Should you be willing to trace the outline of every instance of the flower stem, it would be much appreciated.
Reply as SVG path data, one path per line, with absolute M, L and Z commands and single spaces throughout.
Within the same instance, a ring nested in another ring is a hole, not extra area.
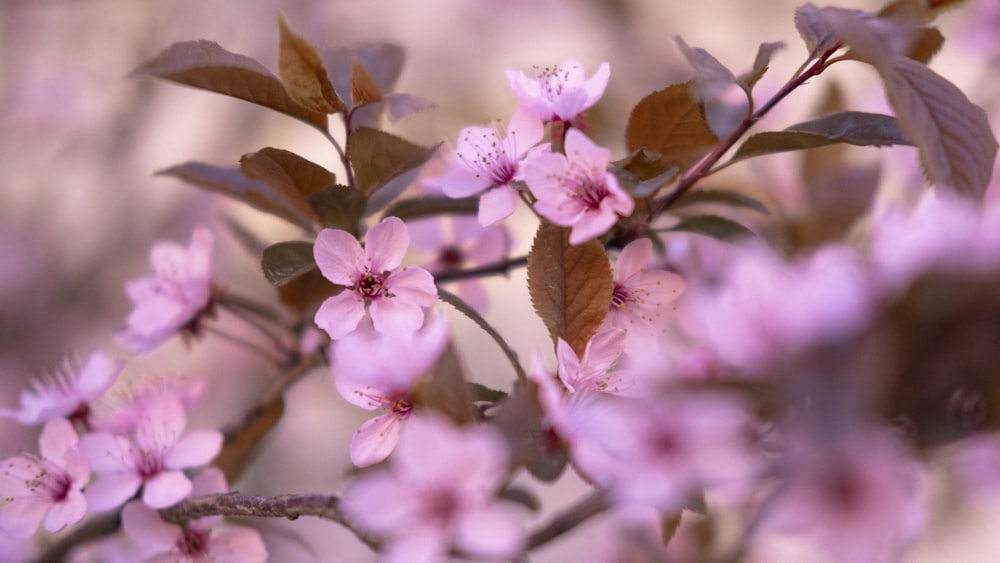
M 531 534 L 529 542 L 529 549 L 534 549 L 544 545 L 573 529 L 592 517 L 601 513 L 609 507 L 607 500 L 607 491 L 597 490 L 582 499 L 557 515 L 543 527 Z
M 440 283 L 450 282 L 482 277 L 488 276 L 500 273 L 507 275 L 511 269 L 527 266 L 527 256 L 520 256 L 515 258 L 510 258 L 500 261 L 462 270 L 445 271 L 435 275 L 435 282 Z

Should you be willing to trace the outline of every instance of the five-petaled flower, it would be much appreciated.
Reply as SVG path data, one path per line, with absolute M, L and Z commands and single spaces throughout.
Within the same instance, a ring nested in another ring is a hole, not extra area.
M 555 224 L 571 228 L 570 244 L 580 244 L 605 233 L 618 221 L 618 215 L 629 216 L 634 208 L 634 200 L 619 185 L 616 177 L 607 171 L 610 152 L 592 142 L 582 133 L 572 128 L 567 135 L 565 143 L 566 155 L 551 152 L 535 155 L 524 164 L 525 179 L 532 193 L 537 199 L 534 207 L 542 215 Z
M 315 261 L 321 272 L 328 280 L 345 288 L 342 292 L 325 300 L 315 315 L 315 323 L 328 333 L 331 339 L 339 339 L 356 330 L 362 319 L 369 315 L 375 330 L 381 333 L 412 333 L 423 324 L 424 316 L 423 307 L 430 307 L 437 300 L 437 291 L 432 275 L 420 267 L 399 268 L 409 244 L 409 234 L 404 223 L 398 217 L 387 217 L 366 234 L 364 247 L 347 231 L 326 228 L 318 234 L 314 248 Z
M 112 359 L 100 352 L 93 352 L 81 367 L 72 359 L 66 359 L 59 368 L 46 376 L 32 381 L 32 389 L 23 391 L 20 396 L 21 408 L 17 411 L 0 408 L 0 417 L 10 418 L 26 425 L 35 425 L 57 418 L 65 417 L 90 427 L 91 403 L 103 395 L 115 382 L 123 367 L 123 362 Z
M 186 423 L 186 414 L 179 398 L 174 395 L 167 395 L 149 406 L 139 422 L 131 439 L 124 436 L 107 433 L 87 434 L 81 438 L 80 447 L 87 456 L 94 471 L 101 476 L 87 488 L 86 495 L 90 509 L 96 511 L 104 510 L 120 505 L 131 497 L 143 485 L 143 502 L 154 509 L 168 507 L 186 497 L 191 491 L 191 482 L 182 469 L 206 465 L 217 455 L 222 445 L 222 434 L 217 431 L 195 431 L 182 436 Z
M 598 332 L 588 341 L 583 357 L 579 358 L 568 343 L 560 337 L 557 342 L 558 376 L 569 392 L 590 391 L 618 394 L 629 386 L 631 381 L 615 369 L 623 353 L 625 342 L 625 331 L 613 328 Z
M 612 303 L 604 322 L 604 326 L 620 328 L 629 332 L 629 336 L 652 336 L 663 330 L 667 318 L 664 314 L 666 306 L 678 298 L 684 287 L 684 281 L 678 274 L 664 270 L 646 269 L 653 257 L 653 245 L 651 240 L 643 238 L 633 241 L 623 248 L 615 264 Z
M 0 461 L 0 494 L 7 502 L 0 511 L 0 529 L 14 537 L 26 538 L 33 535 L 43 518 L 47 530 L 54 533 L 82 519 L 87 510 L 87 503 L 82 489 L 90 479 L 90 469 L 86 457 L 77 449 L 78 437 L 70 422 L 61 418 L 54 418 L 45 425 L 39 439 L 40 457 L 25 455 Z
M 484 426 L 457 428 L 438 416 L 420 415 L 411 420 L 394 455 L 386 467 L 374 470 L 357 479 L 343 496 L 343 508 L 347 516 L 361 527 L 382 536 L 385 541 L 384 561 L 425 563 L 445 561 L 451 545 L 473 557 L 508 560 L 522 550 L 526 542 L 524 530 L 514 509 L 494 502 L 494 495 L 507 478 L 508 451 L 502 438 L 493 430 Z
M 558 66 L 536 67 L 533 77 L 526 75 L 522 72 L 505 71 L 506 77 L 522 108 L 528 110 L 547 122 L 570 122 L 595 103 L 604 94 L 610 75 L 610 68 L 607 62 L 602 63 L 590 78 L 586 78 L 582 64 L 575 60 L 568 60 Z
M 135 305 L 127 320 L 127 327 L 116 335 L 118 342 L 134 351 L 142 353 L 149 352 L 178 333 L 197 334 L 201 318 L 211 313 L 212 295 L 211 275 L 214 237 L 208 229 L 199 226 L 194 232 L 187 248 L 173 242 L 158 242 L 152 248 L 150 258 L 153 274 L 126 282 L 126 292 Z
M 352 462 L 359 467 L 369 466 L 384 460 L 397 445 L 404 422 L 411 417 L 415 405 L 414 396 L 417 387 L 431 371 L 449 343 L 450 333 L 447 321 L 441 316 L 436 316 L 422 329 L 411 334 L 365 335 L 356 333 L 348 336 L 333 345 L 332 363 L 336 389 L 348 402 L 367 410 L 384 410 L 384 413 L 362 424 L 352 437 L 350 455 Z
M 495 127 L 466 127 L 460 131 L 454 153 L 444 174 L 432 182 L 440 186 L 445 195 L 454 198 L 466 197 L 481 193 L 478 218 L 481 225 L 487 226 L 507 217 L 514 212 L 517 200 L 517 192 L 512 183 L 522 179 L 520 164 L 529 154 L 543 148 L 535 146 L 542 140 L 544 129 L 538 117 L 530 112 L 518 110 L 511 119 L 505 135 Z

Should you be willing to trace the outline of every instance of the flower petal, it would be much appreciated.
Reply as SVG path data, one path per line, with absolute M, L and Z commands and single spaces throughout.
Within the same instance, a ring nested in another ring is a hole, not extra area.
M 105 510 L 119 506 L 135 494 L 143 482 L 137 474 L 126 472 L 118 472 L 116 473 L 109 473 L 99 476 L 97 480 L 87 486 L 85 493 L 87 501 L 88 510 L 93 512 Z
M 43 458 L 55 461 L 62 461 L 67 451 L 78 443 L 79 439 L 71 423 L 65 419 L 61 418 L 56 418 L 47 422 L 42 431 L 39 438 L 39 449 Z
M 396 297 L 390 299 L 400 300 L 424 307 L 431 307 L 437 300 L 438 295 L 433 276 L 425 269 L 418 267 L 409 267 L 391 274 L 385 281 L 385 289 Z
M 365 237 L 365 247 L 364 252 L 372 272 L 379 273 L 394 270 L 401 264 L 410 242 L 410 237 L 405 223 L 397 217 L 391 216 L 384 219 L 369 230 Z
M 365 315 L 364 301 L 352 291 L 346 290 L 339 294 L 326 299 L 315 314 L 314 321 L 317 326 L 327 332 L 331 339 L 337 340 L 356 330 L 361 320 Z
M 508 185 L 504 185 L 495 187 L 483 193 L 480 198 L 478 210 L 478 218 L 479 224 L 485 227 L 493 224 L 512 215 L 515 211 L 518 197 L 516 190 Z
M 385 469 L 376 469 L 353 482 L 343 495 L 343 508 L 348 517 L 362 527 L 377 534 L 400 533 L 416 521 L 421 507 L 417 498 L 412 490 L 400 482 Z
M 213 531 L 209 539 L 208 552 L 214 560 L 224 563 L 266 563 L 268 556 L 266 547 L 259 534 L 256 530 L 245 527 L 233 527 Z
M 324 229 L 318 234 L 313 248 L 314 258 L 318 267 L 324 276 L 333 283 L 345 286 L 353 285 L 366 266 L 363 249 L 355 237 L 343 230 L 331 229 Z
M 188 433 L 175 444 L 164 456 L 164 466 L 171 469 L 179 469 L 191 467 L 196 467 L 208 464 L 221 451 L 223 439 L 222 432 L 205 430 Z
M 151 508 L 165 508 L 177 503 L 189 495 L 192 488 L 192 484 L 182 471 L 163 471 L 145 482 L 142 498 L 144 503 Z
M 34 498 L 15 498 L 4 505 L 0 512 L 0 529 L 15 538 L 30 538 L 35 532 L 52 503 L 42 502 Z
M 515 510 L 501 505 L 492 505 L 464 513 L 457 524 L 455 542 L 458 547 L 471 554 L 488 559 L 508 559 L 521 552 L 526 545 L 526 534 Z
M 129 537 L 137 543 L 160 547 L 171 546 L 181 538 L 182 534 L 180 526 L 164 522 L 155 510 L 139 501 L 134 501 L 127 504 L 122 511 L 122 526 Z
M 405 334 L 414 332 L 420 328 L 424 319 L 424 311 L 417 305 L 395 297 L 387 299 L 381 299 L 372 303 L 370 307 L 370 314 L 375 330 L 383 334 Z
M 46 516 L 45 521 L 46 530 L 53 533 L 59 532 L 67 526 L 78 522 L 83 518 L 87 511 L 87 503 L 84 494 L 79 490 L 70 490 L 64 499 L 59 502 L 53 503 Z
M 359 467 L 366 467 L 382 461 L 388 457 L 395 448 L 399 440 L 402 420 L 393 413 L 387 413 L 364 422 L 353 435 L 350 446 L 350 456 L 353 463 Z

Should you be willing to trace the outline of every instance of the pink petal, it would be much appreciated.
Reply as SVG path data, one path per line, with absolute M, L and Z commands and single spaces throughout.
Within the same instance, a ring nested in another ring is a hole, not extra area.
M 448 548 L 448 540 L 440 529 L 429 524 L 425 524 L 409 529 L 405 535 L 390 542 L 382 555 L 386 563 L 439 563 L 445 560 Z
M 560 180 L 569 164 L 565 155 L 550 152 L 537 154 L 526 161 L 523 167 L 524 179 L 533 195 L 540 200 L 564 197 L 564 193 Z
M 217 530 L 213 531 L 209 539 L 208 552 L 214 560 L 226 563 L 265 563 L 269 555 L 258 531 L 244 527 L 236 527 Z
M 567 133 L 565 143 L 566 153 L 567 157 L 572 161 L 591 164 L 599 170 L 603 171 L 606 167 L 609 160 L 610 151 L 597 145 L 584 134 L 574 127 Z
M 141 477 L 133 473 L 118 472 L 120 473 L 110 473 L 99 476 L 96 481 L 87 486 L 85 493 L 87 501 L 88 510 L 93 512 L 105 510 L 119 506 L 135 494 L 142 483 Z
M 478 216 L 479 224 L 485 227 L 493 224 L 512 215 L 515 211 L 518 198 L 516 190 L 508 185 L 502 185 L 488 190 L 482 194 L 479 201 Z
M 144 503 L 151 508 L 166 508 L 182 500 L 190 494 L 192 487 L 191 481 L 180 471 L 163 471 L 145 482 L 142 498 Z
M 127 504 L 122 511 L 122 526 L 129 537 L 137 543 L 160 547 L 166 547 L 171 546 L 181 538 L 182 534 L 180 526 L 164 522 L 156 511 L 139 501 L 134 501 Z
M 408 248 L 410 239 L 408 231 L 403 221 L 397 217 L 387 217 L 378 224 L 371 228 L 365 236 L 365 246 L 364 253 L 370 264 L 371 271 L 379 273 L 396 269 L 401 263 Z
M 34 498 L 15 498 L 5 504 L 0 510 L 0 529 L 15 538 L 29 538 L 35 533 L 51 504 Z
M 153 452 L 162 453 L 175 444 L 182 434 L 186 425 L 186 413 L 183 405 L 178 397 L 170 393 L 157 399 L 147 406 L 138 423 L 135 434 L 135 444 L 144 452 Z
M 618 216 L 613 213 L 608 213 L 603 212 L 589 212 L 585 213 L 573 224 L 569 239 L 570 245 L 578 245 L 600 236 L 607 232 L 618 221 Z
M 509 255 L 513 244 L 512 237 L 509 229 L 502 226 L 497 226 L 481 229 L 481 234 L 475 238 L 466 251 L 470 258 L 470 262 L 477 264 L 485 264 L 500 261 Z
M 467 305 L 480 312 L 486 311 L 489 304 L 489 299 L 488 294 L 482 283 L 478 280 L 467 280 L 457 282 L 457 294 Z
M 471 554 L 490 559 L 508 559 L 521 552 L 526 545 L 526 535 L 525 530 L 514 510 L 503 506 L 493 505 L 462 514 L 457 524 L 455 542 L 458 547 Z
M 124 362 L 111 359 L 103 353 L 94 352 L 90 355 L 87 362 L 78 375 L 76 386 L 82 398 L 91 401 L 99 397 L 113 385 L 124 366 Z
M 621 251 L 615 263 L 614 276 L 615 281 L 622 282 L 641 272 L 649 263 L 653 256 L 653 245 L 651 240 L 646 238 L 641 238 L 633 241 L 624 247 Z
M 557 116 L 563 121 L 571 121 L 587 108 L 588 93 L 584 90 L 580 89 L 573 89 L 566 91 L 551 104 L 551 112 Z
M 567 388 L 571 392 L 576 390 L 575 387 L 580 375 L 580 364 L 579 359 L 568 343 L 560 337 L 557 343 L 558 374 L 559 378 Z
M 353 463 L 359 467 L 366 467 L 380 462 L 387 458 L 395 448 L 399 440 L 402 424 L 401 418 L 393 413 L 387 413 L 364 422 L 353 435 L 350 446 L 350 456 Z
M 370 315 L 376 331 L 385 334 L 404 334 L 414 332 L 420 328 L 424 319 L 424 311 L 417 305 L 394 297 L 373 302 L 370 307 Z
M 472 170 L 466 162 L 456 155 L 449 163 L 449 168 L 440 176 L 433 180 L 434 184 L 440 187 L 443 193 L 450 198 L 461 198 L 471 196 L 489 187 L 493 183 L 491 178 L 485 175 L 479 174 Z
M 444 245 L 444 234 L 442 228 L 442 220 L 435 218 L 420 218 L 412 221 L 408 223 L 408 227 L 412 245 L 418 249 L 425 252 L 437 252 L 440 247 Z
M 84 494 L 79 490 L 70 490 L 62 501 L 53 504 L 46 515 L 45 522 L 46 529 L 52 533 L 59 532 L 67 526 L 79 522 L 83 518 L 87 511 L 87 503 Z
M 215 467 L 208 467 L 196 476 L 192 482 L 193 486 L 191 496 L 202 496 L 202 495 L 223 493 L 228 491 L 228 486 L 225 476 L 221 470 Z
M 364 251 L 355 237 L 343 230 L 329 229 L 324 229 L 317 236 L 313 251 L 316 264 L 324 276 L 333 283 L 345 286 L 350 286 L 354 284 L 357 278 L 364 270 L 366 264 Z
M 213 256 L 214 236 L 210 230 L 204 227 L 198 227 L 193 231 L 190 243 L 187 249 L 186 265 L 189 276 L 193 278 L 208 278 L 211 276 Z
M 423 268 L 417 267 L 409 267 L 391 274 L 385 281 L 386 290 L 396 296 L 388 300 L 402 300 L 423 307 L 431 307 L 437 300 L 438 295 L 433 276 Z M 385 300 L 377 300 L 373 305 L 378 303 Z
M 3 470 L 0 474 L 0 496 L 7 497 L 17 497 L 32 494 L 28 484 L 44 471 L 43 466 L 33 459 L 19 456 L 2 460 Z
M 386 469 L 373 471 L 354 481 L 342 497 L 344 511 L 348 517 L 363 528 L 378 534 L 397 533 L 414 523 L 421 507 L 413 491 L 395 478 Z
M 544 125 L 541 119 L 534 113 L 518 107 L 507 125 L 507 144 L 515 147 L 516 157 L 521 158 L 543 139 L 545 132 Z
M 223 439 L 222 432 L 205 430 L 188 433 L 173 446 L 164 456 L 164 466 L 171 469 L 178 469 L 201 466 L 210 463 L 221 450 Z
M 598 68 L 596 72 L 588 79 L 584 83 L 583 88 L 587 91 L 588 95 L 586 103 L 586 107 L 592 106 L 603 94 L 606 89 L 610 76 L 610 68 L 609 63 L 603 62 Z
M 78 447 L 87 457 L 93 471 L 101 473 L 120 471 L 131 468 L 132 444 L 127 438 L 106 433 L 96 433 L 92 434 L 86 434 L 80 438 Z
M 43 429 L 39 438 L 39 449 L 43 458 L 55 461 L 60 461 L 64 459 L 65 453 L 79 442 L 78 436 L 70 422 L 62 418 L 56 418 L 47 422 Z
M 327 332 L 331 339 L 337 340 L 354 331 L 365 314 L 364 301 L 351 291 L 345 290 L 339 294 L 326 299 L 315 314 L 314 321 L 318 327 Z

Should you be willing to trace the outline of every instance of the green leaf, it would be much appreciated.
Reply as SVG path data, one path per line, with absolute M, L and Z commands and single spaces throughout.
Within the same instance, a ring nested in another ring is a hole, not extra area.
M 279 17 L 280 38 L 279 57 L 279 75 L 289 95 L 299 104 L 314 111 L 328 114 L 343 112 L 346 107 L 337 95 L 321 59 L 315 48 L 306 40 L 297 34 L 288 24 L 282 13 Z
M 666 230 L 671 231 L 691 232 L 704 235 L 728 242 L 746 236 L 753 236 L 753 232 L 742 225 L 730 219 L 713 215 L 698 215 L 683 218 L 678 224 Z
M 312 193 L 306 197 L 306 201 L 319 218 L 324 226 L 344 230 L 356 235 L 358 223 L 365 209 L 366 199 L 360 191 L 346 186 L 337 185 Z
M 437 147 L 428 149 L 386 132 L 368 127 L 362 127 L 350 133 L 347 149 L 358 186 L 364 194 L 369 196 L 393 178 L 426 162 Z
M 569 229 L 557 226 L 543 219 L 536 234 L 528 259 L 527 267 L 528 287 L 533 307 L 547 328 L 554 343 L 559 338 L 563 338 L 581 358 L 587 344 L 603 320 L 611 306 L 613 287 L 611 268 L 603 246 L 596 238 L 579 245 L 570 245 L 569 240 Z
M 264 274 L 268 281 L 274 285 L 282 286 L 316 268 L 313 252 L 313 245 L 307 242 L 299 241 L 288 241 L 274 244 L 264 250 L 261 263 Z
M 438 290 L 439 298 L 446 303 L 447 303 L 472 320 L 489 335 L 490 335 L 499 346 L 511 364 L 517 376 L 519 381 L 527 381 L 527 376 L 520 364 L 516 353 L 507 343 L 503 338 L 478 312 L 467 304 L 458 296 L 439 287 Z
M 672 85 L 645 97 L 636 105 L 630 114 L 626 130 L 626 143 L 628 151 L 637 151 L 643 148 L 660 154 L 661 172 L 675 166 L 681 171 L 686 170 L 717 145 L 719 140 L 706 123 L 701 105 L 691 97 L 689 82 Z
M 769 154 L 814 148 L 840 143 L 863 146 L 911 145 L 910 141 L 900 128 L 899 123 L 895 117 L 887 115 L 853 111 L 847 111 L 830 114 L 810 121 L 790 126 L 783 131 L 758 133 L 748 138 L 739 148 L 727 165 L 748 158 Z
M 154 77 L 244 100 L 285 114 L 298 119 L 324 132 L 327 130 L 327 115 L 305 107 L 298 103 L 289 95 L 281 81 L 265 67 L 254 59 L 227 51 L 216 43 L 204 40 L 175 43 L 151 60 L 132 71 L 128 76 L 132 78 L 143 77 Z
M 729 190 L 719 189 L 698 189 L 687 192 L 678 199 L 674 206 L 678 207 L 686 205 L 693 205 L 705 203 L 716 204 L 721 204 L 752 209 L 766 215 L 770 214 L 765 205 L 757 199 L 741 193 Z
M 455 199 L 443 196 L 429 196 L 420 198 L 402 200 L 392 205 L 383 213 L 383 217 L 394 216 L 404 220 L 436 215 L 453 215 L 460 214 L 473 215 L 477 213 L 479 196 L 473 196 Z
M 261 211 L 275 215 L 305 229 L 311 229 L 311 217 L 303 214 L 298 206 L 291 205 L 283 195 L 266 183 L 248 178 L 239 168 L 218 166 L 199 162 L 186 162 L 163 170 L 157 171 L 156 175 L 169 176 L 182 180 L 202 189 L 222 194 L 249 205 Z

